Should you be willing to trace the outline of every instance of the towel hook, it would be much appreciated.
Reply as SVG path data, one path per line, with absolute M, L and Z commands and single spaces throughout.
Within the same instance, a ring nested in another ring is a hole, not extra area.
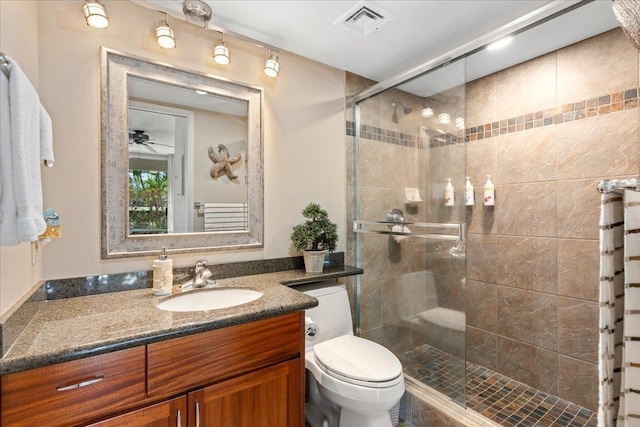
M 7 56 L 4 52 L 0 52 L 0 66 L 7 77 L 9 77 L 9 70 L 8 66 L 9 66 L 11 61 L 8 55 Z

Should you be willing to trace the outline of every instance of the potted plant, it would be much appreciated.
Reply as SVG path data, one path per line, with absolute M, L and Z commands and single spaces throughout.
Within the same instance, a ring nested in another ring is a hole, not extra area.
M 297 251 L 303 252 L 306 272 L 322 272 L 324 263 L 324 257 L 327 252 L 333 252 L 336 248 L 338 237 L 336 224 L 330 221 L 327 211 L 321 208 L 319 204 L 313 203 L 309 203 L 302 211 L 303 216 L 308 219 L 304 223 L 294 226 L 291 236 L 292 243 Z

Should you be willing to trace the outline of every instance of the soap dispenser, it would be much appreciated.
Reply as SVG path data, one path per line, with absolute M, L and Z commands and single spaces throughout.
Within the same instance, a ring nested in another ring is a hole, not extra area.
M 455 197 L 454 188 L 451 182 L 451 178 L 447 178 L 447 184 L 445 188 L 445 206 L 454 206 L 455 202 Z
M 494 206 L 495 204 L 495 188 L 493 183 L 490 178 L 490 175 L 487 175 L 487 180 L 484 186 L 484 205 L 487 206 Z
M 153 261 L 153 294 L 157 296 L 167 295 L 172 292 L 173 276 L 173 267 L 172 260 L 167 258 L 166 249 L 163 245 L 160 258 Z
M 466 206 L 473 206 L 475 202 L 474 192 L 474 188 L 470 181 L 470 179 L 467 175 L 465 185 L 465 196 L 464 200 Z

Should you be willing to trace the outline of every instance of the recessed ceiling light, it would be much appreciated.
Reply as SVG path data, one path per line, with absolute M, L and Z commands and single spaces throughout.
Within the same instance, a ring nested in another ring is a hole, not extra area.
M 506 46 L 512 42 L 513 40 L 513 36 L 508 36 L 487 45 L 487 50 L 497 50 L 502 48 Z

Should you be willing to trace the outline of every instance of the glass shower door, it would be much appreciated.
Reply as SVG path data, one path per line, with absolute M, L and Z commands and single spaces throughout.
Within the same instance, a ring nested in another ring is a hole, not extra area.
M 430 386 L 464 406 L 465 400 L 465 278 L 466 268 L 464 183 L 466 166 L 464 138 L 465 102 L 465 75 L 464 62 L 458 61 L 373 96 L 354 106 L 353 171 L 352 177 L 354 232 L 354 260 L 365 272 L 356 282 L 356 325 L 362 336 L 380 343 L 395 353 L 402 362 L 406 378 L 418 387 Z M 451 207 L 445 201 L 445 187 L 448 178 L 452 181 L 455 199 Z

